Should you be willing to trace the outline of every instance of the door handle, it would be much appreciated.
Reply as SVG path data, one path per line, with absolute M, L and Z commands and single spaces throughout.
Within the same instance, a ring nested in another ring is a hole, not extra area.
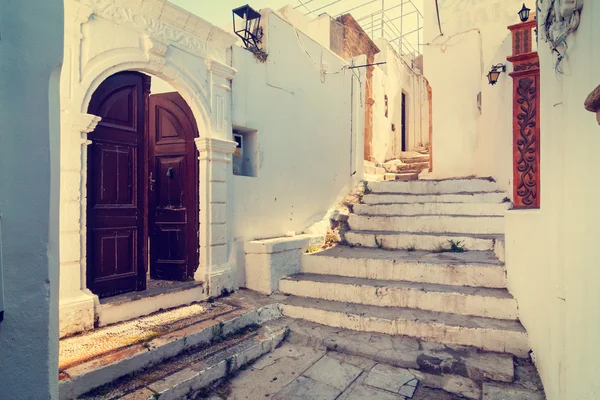
M 149 181 L 149 190 L 152 191 L 154 190 L 154 184 L 156 181 L 157 180 L 153 179 L 153 174 L 154 173 L 150 172 Z

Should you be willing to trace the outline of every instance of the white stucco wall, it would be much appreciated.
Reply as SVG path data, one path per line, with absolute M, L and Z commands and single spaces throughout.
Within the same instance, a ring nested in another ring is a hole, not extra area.
M 0 365 L 1 397 L 8 399 L 55 399 L 58 395 L 58 232 L 59 164 L 59 96 L 58 83 L 63 52 L 63 0 L 20 0 L 0 3 L 1 42 L 0 47 L 0 209 L 1 218 L 0 265 L 3 271 L 5 319 L 0 324 Z
M 475 173 L 477 140 L 476 121 L 479 115 L 477 104 L 477 95 L 482 89 L 482 80 L 490 69 L 492 58 L 507 35 L 507 26 L 518 22 L 517 14 L 522 6 L 523 0 L 439 1 L 440 18 L 443 36 L 440 36 L 434 0 L 424 0 L 424 18 L 426 22 L 424 29 L 424 72 L 433 90 L 433 176 L 446 177 L 471 175 Z M 535 9 L 533 0 L 524 1 L 531 9 Z
M 475 176 L 492 176 L 497 182 L 500 189 L 504 190 L 511 199 L 513 195 L 512 190 L 513 171 L 512 156 L 513 133 L 512 116 L 513 79 L 508 75 L 513 69 L 512 64 L 505 59 L 512 53 L 512 36 L 507 30 L 507 37 L 491 60 L 490 65 L 505 64 L 507 69 L 506 73 L 501 74 L 496 85 L 489 85 L 487 77 L 482 78 L 481 114 L 477 120 L 476 131 Z
M 386 62 L 385 64 L 375 67 L 373 73 L 373 129 L 372 150 L 374 158 L 379 162 L 400 158 L 402 147 L 401 143 L 402 129 L 401 104 L 403 91 L 406 95 L 406 122 L 407 152 L 429 143 L 429 105 L 425 80 L 420 71 L 411 69 L 407 60 L 405 63 L 385 39 L 378 39 L 374 42 L 381 51 L 375 57 L 375 63 Z M 385 116 L 385 95 L 388 95 L 388 117 Z M 392 124 L 395 124 L 395 131 L 392 131 Z
M 600 254 L 597 249 L 600 232 L 600 209 L 596 200 L 600 192 L 594 175 L 600 168 L 600 160 L 596 153 L 600 145 L 600 129 L 594 115 L 583 108 L 584 99 L 600 82 L 597 72 L 600 65 L 600 51 L 595 41 L 600 35 L 600 3 L 585 0 L 580 27 L 568 40 L 568 58 L 561 63 L 565 74 L 557 75 L 554 70 L 554 60 L 546 43 L 539 42 L 541 70 L 541 209 L 537 211 L 509 211 L 507 221 L 507 261 L 509 287 L 519 302 L 520 318 L 528 332 L 537 363 L 549 400 L 581 400 L 600 398 L 599 364 L 600 344 L 597 334 L 600 330 Z
M 312 15 L 306 16 L 302 11 L 302 9 L 297 9 L 292 5 L 286 5 L 275 12 L 281 17 L 292 25 L 315 41 L 327 48 L 330 48 L 330 43 L 331 17 L 327 14 L 322 14 L 316 17 Z
M 263 10 L 268 58 L 264 64 L 257 61 L 251 53 L 239 47 L 233 47 L 233 65 L 238 71 L 233 82 L 233 125 L 258 131 L 258 177 L 237 176 L 233 177 L 233 235 L 239 243 L 247 240 L 282 236 L 291 231 L 300 233 L 322 218 L 340 196 L 345 194 L 362 176 L 363 133 L 364 111 L 361 107 L 364 99 L 358 82 L 352 71 L 342 68 L 347 63 L 329 50 L 300 32 L 300 44 L 293 26 L 276 14 Z M 306 53 L 317 63 L 325 63 L 328 71 L 341 73 L 323 76 Z M 366 71 L 358 69 L 354 72 L 360 75 L 364 86 Z

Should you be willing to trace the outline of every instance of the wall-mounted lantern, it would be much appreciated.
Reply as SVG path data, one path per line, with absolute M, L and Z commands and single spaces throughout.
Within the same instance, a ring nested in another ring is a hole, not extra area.
M 260 26 L 261 14 L 248 5 L 246 5 L 232 10 L 233 16 L 233 25 L 235 34 L 241 38 L 246 48 L 257 48 L 261 40 L 262 36 L 261 28 Z
M 506 66 L 503 64 L 498 64 L 493 66 L 487 76 L 490 85 L 495 85 L 497 82 L 501 73 L 506 72 Z
M 522 9 L 518 12 L 521 22 L 527 22 L 529 18 L 530 12 L 531 11 L 529 8 L 528 9 L 524 3 Z

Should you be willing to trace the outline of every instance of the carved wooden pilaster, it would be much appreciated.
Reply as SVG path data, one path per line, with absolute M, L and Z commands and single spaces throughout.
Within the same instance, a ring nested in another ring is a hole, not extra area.
M 515 209 L 535 209 L 540 208 L 540 89 L 540 69 L 538 53 L 531 50 L 532 31 L 535 27 L 535 20 L 510 26 L 513 38 L 513 55 L 507 58 L 513 65 L 513 71 L 510 75 L 513 79 L 513 201 Z

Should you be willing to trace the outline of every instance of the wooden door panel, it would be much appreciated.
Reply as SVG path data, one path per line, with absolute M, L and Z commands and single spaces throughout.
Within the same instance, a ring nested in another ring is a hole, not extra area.
M 137 180 L 134 174 L 137 168 L 136 167 L 138 161 L 136 148 L 123 145 L 99 142 L 91 144 L 96 148 L 91 151 L 95 154 L 94 160 L 98 162 L 92 166 L 93 170 L 92 176 L 97 188 L 93 193 L 93 197 L 90 198 L 92 202 L 92 208 L 107 207 L 124 207 L 137 208 Z
M 135 250 L 137 246 L 136 239 L 138 233 L 137 228 L 114 229 L 95 229 L 93 232 L 93 239 L 94 253 L 97 258 L 95 261 L 99 267 L 97 271 L 97 280 L 109 278 L 118 278 L 124 275 L 136 275 L 137 271 L 136 265 L 137 263 Z
M 106 93 L 104 98 L 100 100 L 95 107 L 98 116 L 102 116 L 102 125 L 106 127 L 115 127 L 122 131 L 128 131 L 138 134 L 138 92 L 139 88 L 135 85 L 123 85 L 108 93 Z M 107 81 L 113 78 L 111 76 Z
M 157 145 L 177 143 L 185 144 L 185 128 L 174 112 L 161 106 L 155 108 L 157 129 L 155 129 L 155 140 Z
M 147 256 L 147 139 L 147 114 L 150 78 L 138 72 L 123 72 L 111 76 L 101 84 L 92 97 L 88 112 L 102 118 L 95 130 L 88 136 L 92 143 L 88 148 L 87 213 L 87 282 L 90 289 L 101 297 L 137 290 L 144 290 L 146 286 Z
M 150 168 L 154 181 L 149 196 L 149 207 L 151 220 L 150 233 L 150 273 L 152 279 L 185 280 L 192 277 L 198 264 L 198 157 L 194 139 L 197 135 L 197 128 L 190 109 L 177 92 L 150 96 Z
M 185 156 L 158 156 L 156 159 L 156 194 L 156 207 L 160 209 L 164 209 L 176 211 L 178 209 L 185 209 L 186 187 L 186 160 Z

